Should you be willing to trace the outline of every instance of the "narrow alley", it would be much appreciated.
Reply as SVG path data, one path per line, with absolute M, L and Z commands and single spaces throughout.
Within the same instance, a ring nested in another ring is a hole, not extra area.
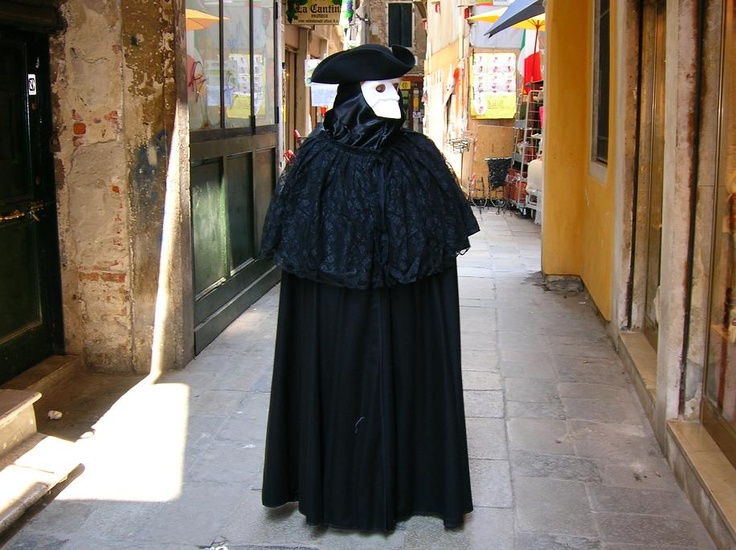
M 715 548 L 670 471 L 602 323 L 582 292 L 546 289 L 540 271 L 540 226 L 509 212 L 497 214 L 495 209 L 475 209 L 482 231 L 471 238 L 472 249 L 459 259 L 465 403 L 475 509 L 461 530 L 445 531 L 439 519 L 412 517 L 389 535 L 352 533 L 307 526 L 294 505 L 271 512 L 260 505 L 261 467 L 278 299 L 278 286 L 260 299 L 182 371 L 171 372 L 153 384 L 143 380 L 121 396 L 106 413 L 81 430 L 80 414 L 69 414 L 54 422 L 39 422 L 41 430 L 75 433 L 82 470 L 55 498 L 22 522 L 3 547 L 10 549 L 100 550 L 113 549 L 191 549 L 250 550 L 263 547 L 285 549 L 418 549 L 541 550 L 554 549 L 603 550 L 710 549 Z

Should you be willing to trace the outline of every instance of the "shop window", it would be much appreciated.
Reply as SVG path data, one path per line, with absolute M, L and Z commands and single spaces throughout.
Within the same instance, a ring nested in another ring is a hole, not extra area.
M 413 3 L 404 2 L 400 3 L 388 3 L 388 25 L 389 45 L 400 45 L 411 48 L 413 44 Z
M 710 325 L 706 382 L 706 396 L 703 412 L 703 423 L 731 461 L 736 466 L 736 71 L 724 69 L 736 63 L 736 8 L 733 2 L 724 3 L 726 31 L 722 35 L 725 39 L 721 69 L 721 104 L 717 175 L 717 190 L 715 210 L 714 252 L 711 287 Z
M 609 82 L 610 60 L 610 19 L 609 0 L 597 0 L 596 16 L 595 73 L 593 125 L 592 148 L 592 158 L 596 161 L 607 165 L 608 158 L 609 124 Z
M 188 96 L 191 131 L 215 128 L 251 128 L 255 126 L 267 126 L 276 124 L 275 51 L 275 15 L 271 3 L 232 3 L 221 0 L 186 0 L 186 27 Z

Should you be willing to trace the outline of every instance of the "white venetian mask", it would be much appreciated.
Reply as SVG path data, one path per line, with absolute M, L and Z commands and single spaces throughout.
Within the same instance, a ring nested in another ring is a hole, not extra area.
M 400 97 L 397 91 L 399 79 L 391 79 L 393 80 L 366 81 L 361 84 L 362 93 L 367 103 L 372 109 L 375 115 L 382 118 L 401 119 L 401 111 L 399 102 Z

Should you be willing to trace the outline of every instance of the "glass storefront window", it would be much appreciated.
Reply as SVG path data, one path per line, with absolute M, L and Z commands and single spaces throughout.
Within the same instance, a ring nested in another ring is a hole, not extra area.
M 201 0 L 187 0 L 186 5 L 187 82 L 190 130 L 206 129 L 220 126 L 220 106 L 219 79 L 220 65 L 219 32 L 219 5 Z
M 275 62 L 275 43 L 274 28 L 275 15 L 273 11 L 273 3 L 266 0 L 262 0 L 261 5 L 254 5 L 254 23 L 253 27 L 254 35 L 254 64 L 255 102 L 256 124 L 262 126 L 275 124 L 276 76 L 274 72 Z
M 250 127 L 251 105 L 251 91 L 250 22 L 250 3 L 244 3 L 234 4 L 224 4 L 224 22 L 223 26 L 224 38 L 224 83 L 225 123 L 226 127 Z
M 275 124 L 276 104 L 275 64 L 276 60 L 273 3 L 266 0 L 253 0 L 249 2 L 238 2 L 231 0 L 186 0 L 188 100 L 191 131 L 218 128 L 247 128 L 253 125 L 264 126 Z M 222 21 L 219 15 L 222 8 Z
M 714 254 L 711 289 L 709 353 L 708 358 L 706 386 L 706 400 L 704 414 L 709 431 L 714 430 L 714 438 L 724 450 L 736 449 L 736 71 L 723 69 L 736 63 L 736 15 L 733 2 L 727 2 L 725 22 L 726 28 L 721 75 L 722 85 L 717 183 Z M 736 463 L 736 457 L 727 452 L 731 461 Z

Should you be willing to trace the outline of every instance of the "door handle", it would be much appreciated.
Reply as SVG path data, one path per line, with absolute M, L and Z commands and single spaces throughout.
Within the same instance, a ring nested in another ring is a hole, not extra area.
M 30 216 L 34 221 L 38 222 L 40 218 L 35 214 L 46 207 L 43 201 L 34 201 L 29 204 L 27 209 L 23 211 L 17 209 L 8 214 L 0 214 L 0 223 L 14 220 Z

